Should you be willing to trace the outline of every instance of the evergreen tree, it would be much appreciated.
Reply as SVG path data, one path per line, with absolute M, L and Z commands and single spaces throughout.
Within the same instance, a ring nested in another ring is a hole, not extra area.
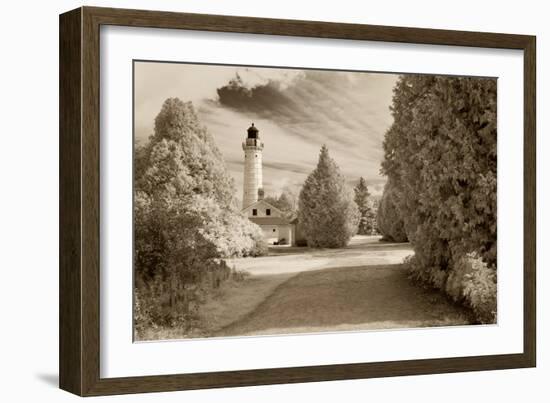
M 390 179 L 384 193 L 390 192 L 398 217 L 403 220 L 406 233 L 416 252 L 410 262 L 413 277 L 441 289 L 454 288 L 448 278 L 454 278 L 466 256 L 474 256 L 482 260 L 489 273 L 496 268 L 497 228 L 497 79 L 419 75 L 405 75 L 400 77 L 394 89 L 392 112 L 394 122 L 385 136 L 382 170 Z M 459 294 L 466 295 L 469 288 L 467 278 Z M 495 284 L 477 289 L 496 290 Z M 483 300 L 495 299 L 495 295 L 483 295 Z M 496 282 L 496 275 L 488 277 Z
M 358 234 L 363 235 L 369 235 L 373 233 L 372 220 L 373 213 L 372 210 L 372 206 L 369 198 L 370 194 L 368 190 L 368 187 L 364 178 L 360 177 L 358 184 L 354 187 L 354 200 L 357 205 L 360 214 L 360 218 L 358 226 Z
M 396 196 L 394 200 L 405 223 L 405 229 L 415 248 L 416 256 L 424 261 L 426 267 L 446 267 L 466 254 L 476 252 L 491 266 L 496 265 L 496 171 L 497 167 L 496 106 L 496 80 L 470 77 L 455 77 L 416 75 L 405 75 L 400 78 L 394 90 L 392 110 L 394 123 L 386 134 L 384 142 L 385 157 L 382 167 L 384 173 L 388 175 Z
M 372 235 L 380 234 L 377 221 L 378 211 L 380 204 L 380 199 L 371 199 L 370 202 L 371 209 L 368 218 L 369 222 L 369 226 L 372 230 Z
M 385 186 L 384 191 L 377 213 L 377 223 L 378 229 L 383 236 L 382 240 L 394 242 L 407 242 L 407 236 L 405 232 L 404 223 L 400 216 L 399 210 L 397 209 L 395 199 L 395 190 L 388 182 Z
M 328 149 L 324 144 L 321 150 L 317 166 L 306 180 L 299 196 L 299 206 L 298 217 L 309 246 L 335 248 L 347 245 L 352 236 L 356 234 L 359 220 L 359 211 L 353 199 L 353 193 L 346 183 L 345 179 L 336 163 L 329 155 Z

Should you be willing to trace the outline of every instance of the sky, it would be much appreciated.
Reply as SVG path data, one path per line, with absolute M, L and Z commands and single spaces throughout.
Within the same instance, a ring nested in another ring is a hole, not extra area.
M 324 143 L 350 185 L 355 185 L 361 176 L 366 179 L 371 194 L 381 196 L 386 178 L 379 174 L 383 153 L 382 142 L 386 131 L 392 123 L 389 107 L 391 103 L 392 91 L 398 76 L 391 74 L 293 69 L 148 62 L 136 62 L 134 67 L 135 93 L 135 137 L 137 142 L 145 142 L 153 132 L 155 118 L 166 98 L 177 97 L 184 101 L 192 101 L 201 122 L 211 133 L 224 158 L 227 167 L 235 182 L 237 199 L 242 197 L 244 154 L 241 145 L 246 137 L 246 130 L 253 122 L 260 131 L 260 137 L 264 144 L 263 159 L 263 183 L 266 196 L 278 196 L 284 187 L 299 188 L 316 165 L 321 147 Z

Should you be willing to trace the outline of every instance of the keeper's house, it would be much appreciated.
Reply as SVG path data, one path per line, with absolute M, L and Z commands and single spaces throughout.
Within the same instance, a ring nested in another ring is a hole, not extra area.
M 261 199 L 246 207 L 242 210 L 252 222 L 258 225 L 263 231 L 265 240 L 270 244 L 291 245 L 295 245 L 295 224 L 285 218 L 283 213 L 278 209 L 262 199 Z

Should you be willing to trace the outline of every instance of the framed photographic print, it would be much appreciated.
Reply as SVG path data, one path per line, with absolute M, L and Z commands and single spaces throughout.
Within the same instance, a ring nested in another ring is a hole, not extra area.
M 518 35 L 84 7 L 60 15 L 60 388 L 84 396 L 531 367 L 536 365 L 535 284 L 535 37 Z

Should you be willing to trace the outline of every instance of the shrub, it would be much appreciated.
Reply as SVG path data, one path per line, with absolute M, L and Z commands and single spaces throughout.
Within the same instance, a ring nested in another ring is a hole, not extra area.
M 473 310 L 477 319 L 482 323 L 496 323 L 497 309 L 497 280 L 496 271 L 488 266 L 478 257 L 473 254 L 470 254 L 460 259 L 455 263 L 447 281 L 445 289 L 448 294 L 456 301 L 463 302 Z
M 412 280 L 425 286 L 429 286 L 443 291 L 455 301 L 469 307 L 473 312 L 477 320 L 481 323 L 496 323 L 497 313 L 497 280 L 496 271 L 472 253 L 461 258 L 448 270 L 442 270 L 440 266 L 427 266 L 420 262 L 416 256 L 407 257 L 404 262 Z
M 207 225 L 202 231 L 208 235 L 209 240 L 216 246 L 218 256 L 223 257 L 259 256 L 264 254 L 264 243 L 266 246 L 261 228 L 257 225 L 251 222 L 247 217 L 242 214 L 230 211 L 225 211 L 213 205 L 209 211 L 210 220 L 206 221 Z
M 442 269 L 438 266 L 427 266 L 420 261 L 416 255 L 413 255 L 405 258 L 404 263 L 408 271 L 410 279 L 424 286 L 428 286 L 443 290 L 448 277 L 448 272 Z
M 254 238 L 254 245 L 249 254 L 249 256 L 255 257 L 266 256 L 268 253 L 268 245 L 262 234 L 260 228 L 260 233 L 256 236 Z
M 211 291 L 218 288 L 226 281 L 234 276 L 238 279 L 242 278 L 242 274 L 235 272 L 228 267 L 224 260 L 210 261 L 200 267 L 196 267 L 194 271 L 200 273 L 200 277 L 193 282 L 187 281 L 178 275 L 166 277 L 159 275 L 146 279 L 140 278 L 136 279 L 136 286 L 134 290 L 134 329 L 136 339 L 143 340 L 152 329 L 167 328 L 177 328 L 182 335 L 192 332 L 200 325 L 199 306 Z

